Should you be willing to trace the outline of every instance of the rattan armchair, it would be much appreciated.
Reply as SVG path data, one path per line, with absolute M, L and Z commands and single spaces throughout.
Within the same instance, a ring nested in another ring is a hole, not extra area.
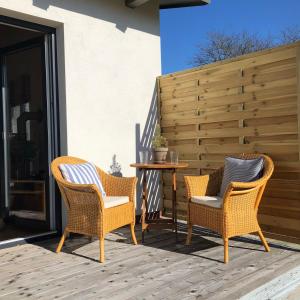
M 271 251 L 263 235 L 257 219 L 258 208 L 266 185 L 273 172 L 274 168 L 273 162 L 268 156 L 259 154 L 244 154 L 235 157 L 245 159 L 252 159 L 260 157 L 264 157 L 264 168 L 263 175 L 259 180 L 251 182 L 231 182 L 227 188 L 223 198 L 222 204 L 219 208 L 197 203 L 194 203 L 190 200 L 195 196 L 214 196 L 219 193 L 222 181 L 223 173 L 223 167 L 209 175 L 199 176 L 184 176 L 187 191 L 188 205 L 188 232 L 186 244 L 190 244 L 192 235 L 192 226 L 197 225 L 208 228 L 222 235 L 224 243 L 224 262 L 227 263 L 229 259 L 228 254 L 228 242 L 229 238 L 245 234 L 257 232 L 267 252 Z
M 75 157 L 64 156 L 55 159 L 51 164 L 51 169 L 58 185 L 63 199 L 67 208 L 67 224 L 58 246 L 56 252 L 59 253 L 69 232 L 83 234 L 91 237 L 98 236 L 100 243 L 100 262 L 104 262 L 104 239 L 105 235 L 113 230 L 126 225 L 130 225 L 132 239 L 134 244 L 137 244 L 134 230 L 135 224 L 135 205 L 136 177 L 128 178 L 111 176 L 97 167 L 97 170 L 107 196 L 129 196 L 129 202 L 108 208 L 105 208 L 104 199 L 95 184 L 74 184 L 69 182 L 64 179 L 59 168 L 59 164 L 79 164 L 87 162 Z

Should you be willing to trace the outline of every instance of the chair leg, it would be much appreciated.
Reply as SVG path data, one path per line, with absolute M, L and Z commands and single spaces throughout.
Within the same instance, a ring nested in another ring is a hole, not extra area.
M 186 245 L 190 245 L 191 244 L 192 232 L 192 224 L 190 223 L 188 223 L 188 232 L 186 241 Z
M 228 244 L 228 238 L 223 238 L 224 244 L 224 262 L 225 264 L 228 263 L 229 259 Z
M 69 233 L 68 233 L 67 229 L 65 229 L 58 245 L 56 251 L 56 253 L 59 253 L 61 250 L 65 240 Z
M 259 230 L 258 233 L 262 243 L 264 245 L 266 252 L 270 252 L 270 249 L 266 240 L 265 239 L 261 230 Z
M 133 222 L 131 225 L 130 223 L 130 227 L 132 239 L 134 245 L 137 245 L 137 242 L 135 234 L 135 229 L 134 231 L 135 226 Z
M 102 263 L 105 261 L 104 252 L 104 237 L 99 237 L 100 249 L 100 256 L 99 260 L 101 264 Z

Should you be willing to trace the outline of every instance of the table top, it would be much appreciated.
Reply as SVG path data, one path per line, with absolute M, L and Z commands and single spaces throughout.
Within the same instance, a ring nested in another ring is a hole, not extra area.
M 158 169 L 156 170 L 163 169 L 175 169 L 186 168 L 188 167 L 188 163 L 180 163 L 176 164 L 168 163 L 152 163 L 146 164 L 138 163 L 134 163 L 129 165 L 132 167 L 134 167 L 140 169 Z

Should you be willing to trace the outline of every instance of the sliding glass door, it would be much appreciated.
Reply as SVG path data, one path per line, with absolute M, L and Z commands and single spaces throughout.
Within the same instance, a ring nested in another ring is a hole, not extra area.
M 3 48 L 0 53 L 1 73 L 1 92 L 0 123 L 2 135 L 0 149 L 1 182 L 0 187 L 1 194 L 0 207 L 0 242 L 4 240 L 28 237 L 56 230 L 55 209 L 55 187 L 49 171 L 49 165 L 53 157 L 57 155 L 57 147 L 55 130 L 57 118 L 54 104 L 55 92 L 53 54 L 51 50 L 53 35 L 42 35 L 41 36 Z

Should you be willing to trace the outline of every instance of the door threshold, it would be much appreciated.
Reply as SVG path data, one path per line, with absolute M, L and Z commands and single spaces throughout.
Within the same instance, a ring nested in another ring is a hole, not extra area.
M 17 238 L 6 240 L 0 242 L 0 249 L 12 247 L 19 245 L 36 242 L 45 239 L 52 238 L 57 236 L 57 231 L 47 231 L 49 232 L 39 233 L 41 234 L 36 234 L 29 236 Z

